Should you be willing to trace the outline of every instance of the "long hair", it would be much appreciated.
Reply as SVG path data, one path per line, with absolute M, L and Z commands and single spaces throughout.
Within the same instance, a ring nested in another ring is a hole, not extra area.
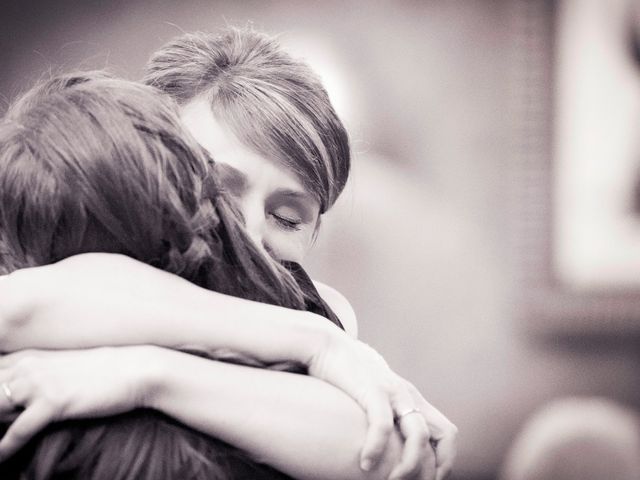
M 120 253 L 181 276 L 203 287 L 251 299 L 303 309 L 303 296 L 293 278 L 249 240 L 233 207 L 212 176 L 211 160 L 180 124 L 174 102 L 151 87 L 115 79 L 101 72 L 66 75 L 54 78 L 31 90 L 12 107 L 0 124 L 0 268 L 5 274 L 20 268 L 49 264 L 84 251 Z M 256 463 L 239 450 L 172 421 L 157 412 L 138 411 L 110 419 L 77 421 L 54 425 L 41 434 L 14 460 L 0 468 L 4 479 L 13 471 L 20 478 L 39 480 L 63 478 L 92 479 L 162 479 L 283 478 L 280 473 Z
M 150 87 L 112 78 L 103 73 L 80 73 L 55 78 L 33 89 L 10 110 L 0 126 L 0 268 L 6 273 L 20 268 L 49 264 L 82 252 L 121 253 L 180 276 L 205 288 L 251 299 L 296 308 L 303 308 L 303 296 L 291 276 L 250 241 L 231 202 L 220 189 L 212 172 L 207 154 L 181 126 L 174 103 Z
M 279 162 L 298 175 L 306 189 L 318 198 L 321 214 L 332 206 L 345 186 L 350 171 L 350 150 L 347 132 L 337 115 L 321 82 L 307 64 L 290 56 L 273 37 L 245 28 L 229 28 L 218 35 L 202 32 L 185 34 L 172 40 L 153 54 L 147 65 L 143 81 L 171 95 L 181 106 L 202 95 L 210 101 L 213 114 L 232 130 L 238 139 L 258 153 Z
M 244 452 L 226 443 L 189 428 L 157 411 L 149 410 L 137 410 L 104 419 L 90 419 L 61 422 L 49 426 L 15 456 L 0 466 L 0 475 L 3 480 L 246 480 L 291 480 L 288 476 L 264 464 L 255 462 Z

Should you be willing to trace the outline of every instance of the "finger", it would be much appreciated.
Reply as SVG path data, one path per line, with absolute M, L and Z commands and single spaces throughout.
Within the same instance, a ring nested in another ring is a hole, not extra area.
M 51 409 L 43 403 L 35 403 L 19 415 L 6 432 L 0 442 L 0 462 L 6 459 L 12 455 L 27 443 L 32 437 L 46 426 L 50 421 L 52 417 Z
M 417 413 L 406 415 L 399 419 L 398 424 L 405 441 L 401 459 L 392 472 L 390 476 L 391 479 L 398 479 L 411 478 L 416 475 L 422 466 L 422 461 L 425 457 L 425 453 L 428 448 L 431 448 L 429 442 L 430 434 L 429 429 L 422 415 Z
M 451 471 L 454 463 L 457 452 L 457 428 L 436 408 L 424 399 L 421 405 L 424 410 L 424 416 L 431 430 L 432 438 L 435 444 L 437 473 L 436 480 L 441 480 L 447 477 Z
M 448 420 L 446 416 L 424 398 L 414 385 L 409 382 L 405 381 L 407 387 L 413 399 L 422 411 L 425 419 L 429 427 L 436 456 L 436 480 L 442 480 L 448 477 L 453 467 L 457 451 L 457 428 Z
M 20 380 L 14 378 L 12 372 L 7 369 L 0 369 L 0 417 L 5 418 L 9 415 L 14 414 L 23 404 L 19 393 L 22 386 Z
M 22 379 L 15 379 L 12 373 L 9 369 L 0 369 L 0 421 L 7 423 L 13 422 L 22 412 L 28 401 L 28 389 L 25 383 Z M 8 396 L 5 388 L 10 391 Z
M 366 471 L 370 470 L 376 465 L 383 453 L 386 447 L 394 427 L 393 420 L 393 413 L 387 395 L 381 391 L 371 398 L 367 405 L 364 406 L 367 415 L 368 423 L 368 429 L 361 455 L 361 468 Z
M 453 428 L 453 424 L 448 420 L 446 416 L 430 403 L 420 396 L 420 409 L 431 430 L 434 440 L 440 440 Z
M 13 392 L 8 381 L 0 381 L 0 398 L 1 396 L 0 405 L 0 414 L 11 412 L 16 410 L 17 406 L 18 406 L 14 398 Z
M 435 448 L 436 452 L 436 480 L 443 480 L 449 475 L 453 467 L 456 454 L 456 438 L 454 434 L 449 436 L 444 436 L 437 444 Z

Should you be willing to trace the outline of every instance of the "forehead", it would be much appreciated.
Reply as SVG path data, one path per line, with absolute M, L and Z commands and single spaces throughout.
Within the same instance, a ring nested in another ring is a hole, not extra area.
M 250 188 L 256 187 L 273 190 L 286 191 L 308 200 L 319 206 L 319 202 L 305 189 L 302 182 L 296 174 L 276 160 L 267 158 L 240 142 L 230 128 L 216 118 L 206 97 L 200 97 L 193 100 L 181 108 L 180 115 L 185 126 L 199 143 L 208 150 L 216 163 L 230 165 L 235 173 L 231 177 L 237 182 L 244 182 Z M 238 172 L 243 175 L 245 179 L 239 178 Z M 224 171 L 231 172 L 230 168 Z

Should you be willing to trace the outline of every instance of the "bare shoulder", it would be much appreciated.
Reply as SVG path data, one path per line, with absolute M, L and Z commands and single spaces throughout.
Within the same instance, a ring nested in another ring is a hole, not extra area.
M 344 326 L 346 332 L 352 337 L 357 338 L 358 334 L 358 328 L 356 315 L 354 310 L 347 298 L 335 289 L 319 281 L 313 280 L 313 282 L 317 290 L 321 297 L 328 305 L 338 317 Z

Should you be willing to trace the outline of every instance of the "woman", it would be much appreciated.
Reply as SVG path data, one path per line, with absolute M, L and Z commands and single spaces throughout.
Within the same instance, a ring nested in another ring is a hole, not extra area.
M 198 139 L 230 168 L 220 168 L 227 189 L 238 201 L 252 236 L 278 259 L 299 260 L 309 244 L 318 225 L 319 213 L 330 207 L 342 188 L 348 171 L 348 146 L 344 132 L 319 84 L 304 65 L 283 54 L 271 39 L 251 32 L 232 31 L 218 38 L 209 36 L 186 36 L 171 43 L 156 55 L 150 65 L 147 80 L 168 92 L 181 101 L 183 117 Z M 75 287 L 84 289 L 83 304 L 74 299 L 64 303 L 65 293 L 48 291 L 39 303 L 55 302 L 61 319 L 94 317 L 95 322 L 83 322 L 65 337 L 45 335 L 55 326 L 54 309 L 48 308 L 45 316 L 14 315 L 21 320 L 19 329 L 13 328 L 15 342 L 7 338 L 3 347 L 9 349 L 35 346 L 65 348 L 108 344 L 153 343 L 170 346 L 199 343 L 199 348 L 210 349 L 212 345 L 203 345 L 203 339 L 215 339 L 216 345 L 259 356 L 279 355 L 282 360 L 302 355 L 302 361 L 309 361 L 308 352 L 300 352 L 300 334 L 295 334 L 303 314 L 238 301 L 234 299 L 208 296 L 206 301 L 200 292 L 180 286 L 178 295 L 170 278 L 153 275 L 130 262 L 120 266 L 127 276 L 109 283 L 109 263 L 84 258 L 46 272 L 55 285 L 72 285 L 62 269 L 75 273 L 79 270 L 100 272 L 100 285 L 83 282 Z M 422 406 L 439 446 L 440 475 L 448 470 L 451 457 L 442 452 L 451 451 L 455 428 L 409 386 L 397 382 L 384 391 L 373 394 L 352 393 L 370 413 L 372 429 L 363 449 L 363 461 L 375 458 L 384 446 L 385 433 L 392 425 L 392 411 L 399 414 L 409 411 L 418 403 Z M 166 329 L 151 321 L 158 312 L 139 302 L 133 302 L 128 294 L 127 280 L 132 285 L 149 284 L 149 298 L 164 290 L 182 301 L 171 303 L 163 296 Z M 277 322 L 274 327 L 294 332 L 288 345 L 283 335 L 268 345 L 255 345 L 256 334 L 266 320 Z M 203 308 L 184 308 L 192 305 L 206 306 L 209 317 L 215 312 L 223 320 L 249 317 L 257 324 L 245 330 L 236 327 L 232 332 L 207 318 L 203 327 Z M 329 301 L 352 334 L 354 322 L 348 322 L 350 308 L 343 301 Z M 111 315 L 95 310 L 105 289 L 109 289 Z M 346 375 L 347 365 L 334 365 L 334 371 L 342 370 L 341 387 L 354 392 L 349 380 L 359 375 Z M 410 458 L 416 459 L 420 436 L 409 436 L 406 449 Z M 182 318 L 193 325 L 178 332 L 169 316 L 173 311 L 173 318 Z M 322 295 L 342 299 L 337 293 L 325 288 Z M 248 118 L 256 128 L 245 132 L 242 128 Z M 234 102 L 248 91 L 251 102 Z M 379 384 L 372 373 L 363 373 L 363 377 Z M 269 166 L 271 175 L 264 181 L 264 165 Z M 400 423 L 417 422 L 411 414 Z M 126 335 L 118 328 L 126 321 Z M 228 153 L 243 151 L 236 159 Z M 280 163 L 292 159 L 286 167 Z M 310 371 L 322 377 L 326 373 Z M 413 394 L 413 399 L 407 400 L 407 393 Z M 31 281 L 38 281 L 32 272 Z M 219 139 L 231 141 L 220 144 Z
M 253 246 L 208 167 L 206 155 L 182 129 L 174 108 L 152 89 L 97 74 L 81 74 L 54 79 L 29 93 L 0 126 L 0 182 L 2 194 L 0 209 L 0 269 L 6 273 L 21 268 L 48 264 L 85 251 L 122 253 L 181 276 L 207 289 L 223 289 L 230 294 L 300 307 L 304 294 L 311 299 L 313 291 L 302 292 L 291 278 Z M 146 478 L 155 480 L 183 478 L 222 479 L 241 478 L 282 479 L 283 475 L 253 461 L 240 451 L 154 412 L 139 410 L 107 419 L 74 421 L 51 426 L 15 458 L 0 467 L 2 479 L 105 479 Z
M 30 93 L 13 109 L 0 127 L 0 244 L 1 264 L 5 272 L 54 262 L 85 252 L 116 252 L 159 267 L 209 289 L 220 289 L 252 299 L 301 308 L 304 297 L 293 280 L 248 240 L 227 199 L 207 169 L 207 158 L 195 142 L 181 129 L 176 111 L 150 88 L 111 79 L 77 75 L 55 79 Z M 189 378 L 184 372 L 198 371 L 195 377 L 201 384 L 204 376 L 225 377 L 225 369 L 248 380 L 249 392 L 259 370 L 213 362 L 177 352 L 151 347 L 122 347 L 114 349 L 92 349 L 76 352 L 14 354 L 3 358 L 0 378 L 6 403 L 25 406 L 12 428 L 15 436 L 16 426 L 65 418 L 111 415 L 137 407 L 164 408 L 160 377 Z M 26 399 L 35 388 L 56 398 L 73 397 L 70 409 L 52 416 L 51 405 L 38 396 Z M 207 397 L 207 410 L 225 403 L 224 388 Z M 276 377 L 290 377 L 300 387 L 308 384 L 303 376 L 274 372 Z M 231 440 L 226 427 L 212 424 L 210 429 Z M 136 393 L 151 381 L 155 386 L 141 399 Z M 236 403 L 225 411 L 246 414 L 246 410 Z M 78 372 L 91 378 L 75 384 L 68 376 L 79 378 Z M 339 332 L 335 325 L 313 319 L 317 323 Z M 106 447 L 101 443 L 93 446 L 91 454 Z M 305 455 L 304 446 L 288 455 Z M 317 470 L 302 476 L 326 476 Z M 123 463 L 130 451 L 120 452 Z M 71 363 L 73 371 L 58 366 Z M 248 406 L 257 400 L 248 394 Z M 109 264 L 118 266 L 118 260 L 109 259 Z M 313 300 L 313 292 L 305 292 L 307 298 Z M 58 455 L 69 450 L 57 448 Z M 62 465 L 68 470 L 69 458 Z M 338 404 L 346 399 L 337 397 Z

